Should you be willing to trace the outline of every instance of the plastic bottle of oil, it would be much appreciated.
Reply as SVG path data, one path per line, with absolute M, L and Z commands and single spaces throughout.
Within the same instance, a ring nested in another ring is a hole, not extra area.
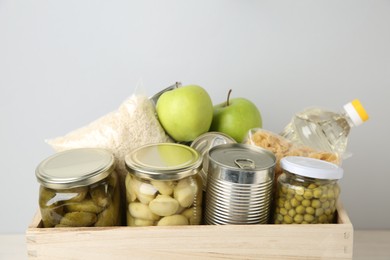
M 359 100 L 356 99 L 343 106 L 342 112 L 332 112 L 321 108 L 315 107 L 308 108 L 294 115 L 290 123 L 286 126 L 281 135 L 294 143 L 305 145 L 320 151 L 326 151 L 336 153 L 344 159 L 349 156 L 346 150 L 348 140 L 348 136 L 352 127 L 361 125 L 363 123 L 368 120 L 368 115 Z

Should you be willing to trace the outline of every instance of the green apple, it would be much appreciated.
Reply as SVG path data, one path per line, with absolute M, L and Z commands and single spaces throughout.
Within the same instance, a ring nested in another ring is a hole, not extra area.
M 239 143 L 241 143 L 250 129 L 255 128 L 262 128 L 262 118 L 260 112 L 254 103 L 249 100 L 245 98 L 236 98 L 230 99 L 231 90 L 229 90 L 228 96 L 226 101 L 220 104 L 214 106 L 213 119 L 210 131 L 215 131 L 224 133 L 230 136 L 235 139 Z
M 158 118 L 162 126 L 167 133 L 169 135 L 175 140 L 179 142 L 186 142 L 193 141 L 195 138 L 209 130 L 213 116 L 213 106 L 211 98 L 205 89 L 197 85 L 189 85 L 181 87 L 163 93 L 157 101 L 156 108 Z

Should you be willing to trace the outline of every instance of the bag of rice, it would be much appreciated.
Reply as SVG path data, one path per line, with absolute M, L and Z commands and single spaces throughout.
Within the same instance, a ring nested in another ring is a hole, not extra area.
M 168 142 L 172 142 L 171 138 L 165 133 L 156 116 L 155 112 L 155 108 L 152 102 L 148 97 L 141 95 L 133 95 L 122 103 L 118 110 L 110 113 L 96 120 L 85 126 L 75 130 L 63 136 L 45 141 L 56 151 L 60 151 L 77 148 L 104 148 L 109 150 L 113 153 L 117 160 L 117 169 L 120 175 L 125 176 L 126 172 L 124 161 L 125 156 L 132 150 L 140 146 L 151 143 Z

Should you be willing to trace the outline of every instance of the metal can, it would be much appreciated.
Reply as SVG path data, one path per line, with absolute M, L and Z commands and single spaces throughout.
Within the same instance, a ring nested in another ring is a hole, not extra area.
M 118 177 L 114 169 L 114 156 L 108 151 L 104 149 L 90 148 L 81 148 L 64 151 L 57 153 L 49 157 L 40 163 L 36 170 L 36 176 L 39 183 L 40 181 L 39 203 L 43 227 L 69 227 L 102 226 L 113 226 L 120 225 L 120 191 Z
M 203 134 L 198 137 L 191 143 L 191 147 L 198 151 L 202 155 L 203 159 L 202 168 L 200 172 L 200 175 L 202 179 L 203 183 L 203 191 L 206 191 L 207 183 L 208 160 L 207 153 L 210 149 L 218 145 L 232 143 L 236 143 L 236 141 L 231 137 L 223 133 L 217 132 L 208 132 L 204 134 Z
M 128 172 L 125 180 L 127 205 L 127 225 L 131 226 L 196 225 L 201 223 L 202 209 L 202 182 L 199 173 L 202 162 L 202 156 L 194 149 L 185 145 L 173 143 L 157 143 L 143 146 L 131 152 L 125 159 L 126 165 Z
M 208 174 L 208 183 L 206 193 L 206 203 L 204 220 L 206 224 L 264 224 L 269 222 L 270 213 L 270 209 L 272 202 L 272 193 L 274 178 L 274 169 L 276 161 L 275 155 L 271 152 L 255 146 L 244 144 L 223 144 L 210 149 L 207 156 L 209 161 Z

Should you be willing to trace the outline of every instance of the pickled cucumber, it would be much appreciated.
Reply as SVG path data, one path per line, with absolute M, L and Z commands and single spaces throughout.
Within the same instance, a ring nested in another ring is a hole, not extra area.
M 104 208 L 99 206 L 95 204 L 95 202 L 90 199 L 86 199 L 82 201 L 77 203 L 67 203 L 65 207 L 68 212 L 72 212 L 81 211 L 94 213 L 96 214 L 101 212 Z
M 63 199 L 72 202 L 79 202 L 83 200 L 84 200 L 88 193 L 88 188 L 84 187 L 80 187 L 78 188 L 74 188 L 65 190 L 61 190 L 58 194 L 62 194 L 65 198 L 65 196 L 70 196 L 68 197 Z
M 103 211 L 98 214 L 96 223 L 93 225 L 98 226 L 115 226 L 120 224 L 120 196 L 119 187 L 116 187 L 114 191 L 114 196 L 113 203 L 109 203 L 111 204 Z
M 68 189 L 58 189 L 60 190 L 49 189 L 41 186 L 40 191 L 39 202 L 43 225 L 45 227 L 64 227 L 101 226 L 105 226 L 120 225 L 120 219 L 119 210 L 120 204 L 120 196 L 119 187 L 113 186 L 117 184 L 116 177 L 111 177 L 90 187 L 80 187 Z
M 53 227 L 59 224 L 63 215 L 63 207 L 61 206 L 57 207 L 52 207 L 42 208 L 40 209 L 42 221 L 43 223 L 43 227 L 47 228 L 52 227 Z
M 76 227 L 84 227 L 91 226 L 96 222 L 97 218 L 96 214 L 89 212 L 69 212 L 64 215 L 60 222 L 61 225 Z
M 101 184 L 97 186 L 90 189 L 90 195 L 94 203 L 100 207 L 105 208 L 111 203 L 110 200 L 110 198 L 108 190 L 108 185 L 106 184 Z

